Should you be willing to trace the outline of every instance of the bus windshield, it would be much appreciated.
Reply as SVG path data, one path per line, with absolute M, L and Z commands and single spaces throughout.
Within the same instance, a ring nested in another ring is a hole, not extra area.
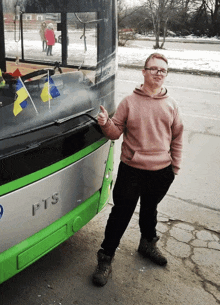
M 5 66 L 2 66 L 2 76 L 5 80 L 5 85 L 0 88 L 0 127 L 1 131 L 0 144 L 6 153 L 7 147 L 13 147 L 15 137 L 20 144 L 20 136 L 27 135 L 28 141 L 32 142 L 31 135 L 35 132 L 56 125 L 67 126 L 65 132 L 70 128 L 85 124 L 92 119 L 94 121 L 99 111 L 99 106 L 105 102 L 110 115 L 114 112 L 114 104 L 110 101 L 114 100 L 114 88 L 110 86 L 106 89 L 111 79 L 114 79 L 116 70 L 116 57 L 115 30 L 112 26 L 114 22 L 111 12 L 103 9 L 105 1 L 100 8 L 99 1 L 85 1 L 86 7 L 83 1 L 78 1 L 76 8 L 74 5 L 75 1 L 66 1 L 65 11 L 62 7 L 62 1 L 53 2 L 51 13 L 45 0 L 40 0 L 41 6 L 37 5 L 35 1 L 16 1 L 16 6 L 5 5 L 3 10 Z M 62 124 L 71 119 L 71 124 Z M 53 137 L 58 128 L 53 128 Z M 41 132 L 42 138 L 45 138 L 45 132 Z M 22 91 L 22 101 L 18 99 Z M 51 90 L 55 90 L 56 93 L 54 97 Z M 48 132 L 48 138 L 52 134 Z

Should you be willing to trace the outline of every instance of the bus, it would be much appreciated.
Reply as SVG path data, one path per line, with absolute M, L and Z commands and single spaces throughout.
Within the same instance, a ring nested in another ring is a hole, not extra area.
M 115 113 L 115 80 L 117 68 L 117 45 L 116 0 L 0 0 L 0 114 L 0 276 L 0 284 L 17 274 L 66 240 L 88 223 L 109 201 L 112 183 L 114 141 L 107 140 L 96 121 L 102 104 L 111 116 Z M 40 30 L 42 23 L 53 32 L 55 42 L 52 46 L 52 55 L 42 49 Z

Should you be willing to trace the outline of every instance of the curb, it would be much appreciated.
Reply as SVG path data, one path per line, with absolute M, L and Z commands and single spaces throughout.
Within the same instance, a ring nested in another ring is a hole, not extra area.
M 184 43 L 205 44 L 220 44 L 220 39 L 219 41 L 215 40 L 217 41 L 212 40 L 208 41 L 200 40 L 199 39 L 197 40 L 191 39 L 193 40 L 188 39 L 184 39 L 184 38 L 177 40 L 166 38 L 165 43 L 167 42 L 172 43 Z M 147 38 L 137 38 L 134 40 L 145 41 L 155 41 L 155 38 L 151 38 L 149 37 Z
M 205 71 L 193 69 L 189 69 L 184 70 L 173 68 L 169 68 L 169 72 L 173 72 L 187 74 L 202 75 L 206 75 L 211 76 L 220 77 L 220 72 Z M 133 69 L 141 69 L 144 67 L 141 65 L 123 64 L 120 64 L 119 62 L 118 67 L 121 67 Z

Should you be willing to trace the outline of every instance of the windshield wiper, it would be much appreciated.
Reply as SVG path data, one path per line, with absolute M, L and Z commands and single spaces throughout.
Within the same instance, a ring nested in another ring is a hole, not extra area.
M 59 125 L 63 123 L 81 116 L 85 116 L 84 115 L 88 117 L 97 123 L 97 119 L 93 117 L 89 114 L 88 113 L 95 109 L 94 108 L 90 108 L 90 109 L 78 113 L 61 119 L 56 120 L 52 122 L 32 128 L 29 129 L 24 131 L 19 132 L 8 137 L 6 137 L 0 138 L 0 140 L 4 140 L 12 138 L 26 134 L 32 132 L 43 129 L 44 128 L 54 125 Z

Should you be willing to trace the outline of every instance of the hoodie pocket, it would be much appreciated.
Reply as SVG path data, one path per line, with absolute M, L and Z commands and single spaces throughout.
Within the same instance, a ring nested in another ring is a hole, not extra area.
M 172 161 L 169 152 L 165 151 L 155 151 L 151 152 L 145 151 L 136 151 L 134 154 L 133 158 L 132 158 L 130 163 L 139 165 L 142 168 L 146 168 L 150 170 L 156 170 L 159 168 L 163 168 L 169 165 L 171 162 Z

